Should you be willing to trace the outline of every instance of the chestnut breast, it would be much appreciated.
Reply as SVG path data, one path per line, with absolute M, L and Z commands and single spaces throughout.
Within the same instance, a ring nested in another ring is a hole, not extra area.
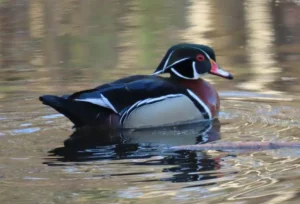
M 217 117 L 219 112 L 220 103 L 219 101 L 219 97 L 217 92 L 211 84 L 206 81 L 202 79 L 197 79 L 199 80 L 179 80 L 178 82 L 182 85 L 191 90 L 206 104 L 211 111 L 212 115 L 213 118 Z

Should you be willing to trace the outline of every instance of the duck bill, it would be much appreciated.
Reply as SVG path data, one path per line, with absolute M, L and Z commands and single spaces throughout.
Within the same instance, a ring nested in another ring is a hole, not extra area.
M 210 59 L 211 65 L 211 69 L 209 73 L 215 75 L 228 79 L 231 79 L 229 80 L 233 79 L 233 75 L 226 71 L 220 68 L 215 61 L 211 60 Z

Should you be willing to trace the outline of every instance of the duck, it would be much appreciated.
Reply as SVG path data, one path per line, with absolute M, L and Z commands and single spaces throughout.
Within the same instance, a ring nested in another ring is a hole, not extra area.
M 43 104 L 49 106 L 62 114 L 71 121 L 76 129 L 88 126 L 95 126 L 103 128 L 122 129 L 132 129 L 170 126 L 190 123 L 196 121 L 211 121 L 218 117 L 220 106 L 220 100 L 217 90 L 207 81 L 202 78 L 204 74 L 212 74 L 227 79 L 233 79 L 233 75 L 220 67 L 216 62 L 216 56 L 214 50 L 207 45 L 186 43 L 181 43 L 172 46 L 168 49 L 155 71 L 148 75 L 131 75 L 99 86 L 94 88 L 80 91 L 67 95 L 60 96 L 52 95 L 43 95 L 38 98 Z M 167 74 L 170 76 L 163 76 Z

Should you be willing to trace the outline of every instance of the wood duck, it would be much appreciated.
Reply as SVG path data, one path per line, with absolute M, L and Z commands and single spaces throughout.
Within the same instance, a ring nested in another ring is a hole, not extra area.
M 134 75 L 119 79 L 110 83 L 104 84 L 92 89 L 76 92 L 70 95 L 61 96 L 45 95 L 39 97 L 40 101 L 66 116 L 74 125 L 75 129 L 85 126 L 97 126 L 111 128 L 144 128 L 165 126 L 169 126 L 197 121 L 210 120 L 217 118 L 219 110 L 219 97 L 217 91 L 206 81 L 200 78 L 204 74 L 208 73 L 228 79 L 233 79 L 233 76 L 219 67 L 216 62 L 216 58 L 213 49 L 205 45 L 183 43 L 175 45 L 169 49 L 153 74 L 147 75 Z M 161 77 L 165 73 L 169 73 L 171 77 Z

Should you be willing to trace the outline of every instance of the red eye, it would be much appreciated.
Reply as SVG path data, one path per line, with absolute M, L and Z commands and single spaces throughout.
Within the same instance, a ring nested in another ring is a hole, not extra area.
M 200 54 L 199 53 L 196 57 L 196 60 L 201 62 L 202 61 L 206 60 L 205 59 L 204 55 Z

